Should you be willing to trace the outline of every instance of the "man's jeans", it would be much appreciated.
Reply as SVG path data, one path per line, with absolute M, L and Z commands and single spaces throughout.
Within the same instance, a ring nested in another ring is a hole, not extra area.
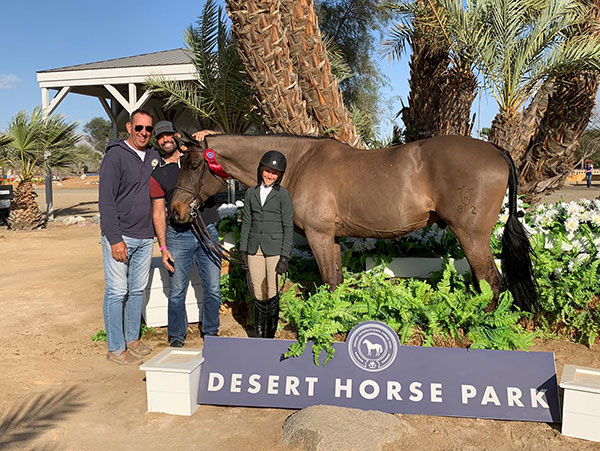
M 104 317 L 108 346 L 109 351 L 116 353 L 126 349 L 126 341 L 136 341 L 139 337 L 143 296 L 143 292 L 148 282 L 153 246 L 153 239 L 139 239 L 122 236 L 127 247 L 128 257 L 126 263 L 116 261 L 112 256 L 110 243 L 106 237 L 101 237 L 105 278 Z
M 202 280 L 203 291 L 202 318 L 202 331 L 204 335 L 216 335 L 219 327 L 219 310 L 221 302 L 220 287 L 221 260 L 203 243 L 199 242 L 191 230 L 180 231 L 169 225 L 167 229 L 167 246 L 174 260 L 174 273 L 170 275 L 170 281 L 168 307 L 168 333 L 170 342 L 179 341 L 184 342 L 188 324 L 185 306 L 185 301 L 189 278 L 189 273 L 193 259 L 198 269 Z M 218 234 L 214 224 L 208 224 L 208 232 L 218 244 Z

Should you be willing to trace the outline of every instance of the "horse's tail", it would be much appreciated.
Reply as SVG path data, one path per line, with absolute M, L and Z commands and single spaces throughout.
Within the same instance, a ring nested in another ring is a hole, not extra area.
M 508 288 L 512 294 L 515 302 L 522 310 L 533 311 L 537 303 L 537 294 L 531 257 L 534 253 L 525 230 L 518 218 L 523 216 L 523 212 L 517 212 L 517 175 L 514 162 L 509 153 L 497 145 L 508 165 L 509 173 L 509 216 L 505 226 L 502 238 L 502 248 L 501 257 L 503 277 L 503 289 Z

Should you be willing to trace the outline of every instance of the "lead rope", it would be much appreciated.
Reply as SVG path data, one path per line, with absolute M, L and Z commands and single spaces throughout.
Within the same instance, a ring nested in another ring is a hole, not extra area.
M 190 206 L 190 215 L 193 219 L 192 222 L 192 230 L 198 241 L 204 243 L 209 249 L 212 252 L 218 257 L 231 263 L 240 264 L 242 263 L 241 259 L 233 256 L 231 252 L 225 249 L 219 242 L 215 241 L 208 231 L 207 227 L 199 211 L 198 201 L 194 200 Z

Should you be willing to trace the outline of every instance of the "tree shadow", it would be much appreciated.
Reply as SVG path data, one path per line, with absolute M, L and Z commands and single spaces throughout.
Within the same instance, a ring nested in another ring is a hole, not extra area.
M 88 201 L 84 202 L 81 202 L 75 205 L 68 207 L 60 209 L 54 209 L 54 216 L 74 216 L 78 215 L 85 216 L 87 215 L 92 216 L 97 213 L 98 209 L 98 201 Z
M 85 405 L 81 400 L 83 394 L 75 385 L 58 391 L 44 393 L 25 401 L 9 410 L 0 421 L 0 449 L 10 446 L 22 446 L 24 442 L 32 440 L 43 433 L 55 427 L 57 423 Z

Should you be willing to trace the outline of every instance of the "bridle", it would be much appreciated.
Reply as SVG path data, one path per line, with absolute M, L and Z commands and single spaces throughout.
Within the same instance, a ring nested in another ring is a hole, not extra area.
M 192 195 L 193 199 L 189 206 L 190 212 L 192 231 L 198 240 L 206 245 L 216 256 L 229 262 L 238 264 L 243 263 L 241 259 L 232 255 L 232 253 L 223 247 L 220 242 L 216 241 L 210 234 L 200 212 L 200 203 L 197 198 L 202 194 L 198 190 L 194 191 L 181 185 L 177 184 L 175 188 Z M 207 170 L 210 170 L 208 162 L 203 158 L 201 172 L 199 178 L 199 182 L 204 179 Z M 193 149 L 189 148 L 183 153 L 194 152 L 205 152 L 201 149 Z
M 220 242 L 214 240 L 210 234 L 200 212 L 200 202 L 197 200 L 201 193 L 182 186 L 177 183 L 176 188 L 192 195 L 193 199 L 189 206 L 190 212 L 190 216 L 192 219 L 192 231 L 199 242 L 203 243 L 219 258 L 235 264 L 244 264 L 241 258 L 234 255 L 222 246 Z M 204 180 L 207 169 L 216 176 L 222 177 L 222 175 L 216 173 L 209 167 L 209 163 L 206 158 L 203 158 L 201 171 L 199 181 Z M 247 286 L 252 296 L 256 299 L 253 289 L 253 284 L 248 269 L 246 272 Z M 281 296 L 287 279 L 287 275 L 283 273 L 283 282 L 278 290 L 278 298 Z M 199 149 L 193 149 L 188 147 L 183 153 L 192 152 L 205 152 L 205 150 Z

